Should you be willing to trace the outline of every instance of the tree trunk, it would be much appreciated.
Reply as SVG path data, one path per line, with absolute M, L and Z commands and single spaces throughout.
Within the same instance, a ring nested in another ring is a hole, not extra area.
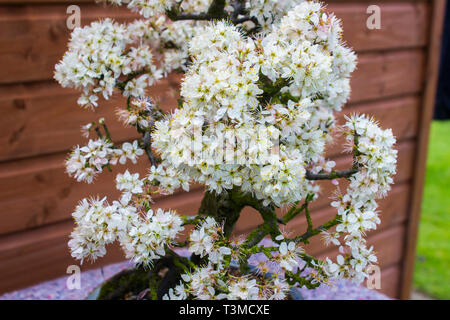
M 213 218 L 220 224 L 224 224 L 224 232 L 226 236 L 230 236 L 236 223 L 245 204 L 241 202 L 235 202 L 232 195 L 238 191 L 234 189 L 222 193 L 218 195 L 213 192 L 206 191 L 199 210 L 198 214 L 202 216 L 208 216 Z

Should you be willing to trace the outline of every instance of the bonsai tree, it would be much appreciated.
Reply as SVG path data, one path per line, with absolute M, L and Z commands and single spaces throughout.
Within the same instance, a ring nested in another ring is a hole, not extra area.
M 368 248 L 364 236 L 380 223 L 376 200 L 388 194 L 396 168 L 395 139 L 390 129 L 382 131 L 373 119 L 363 115 L 352 115 L 339 127 L 335 122 L 335 113 L 340 111 L 350 95 L 349 77 L 356 67 L 356 54 L 342 42 L 340 21 L 319 3 L 311 1 L 237 0 L 170 0 L 108 0 L 113 5 L 126 5 L 144 17 L 125 25 L 106 19 L 73 31 L 67 52 L 56 67 L 55 78 L 62 86 L 80 89 L 79 106 L 97 109 L 100 95 L 107 100 L 117 91 L 127 98 L 127 104 L 116 112 L 125 125 L 135 127 L 143 138 L 120 145 L 115 143 L 103 118 L 83 126 L 85 136 L 96 135 L 84 146 L 74 148 L 66 162 L 68 174 L 81 182 L 92 183 L 97 175 L 116 164 L 135 163 L 138 157 L 148 157 L 148 174 L 142 177 L 127 170 L 116 177 L 116 188 L 122 192 L 120 199 L 92 198 L 82 200 L 72 215 L 76 225 L 69 242 L 72 256 L 82 261 L 105 256 L 107 244 L 118 241 L 126 256 L 137 266 L 120 274 L 120 281 L 104 286 L 99 298 L 124 297 L 123 293 L 133 293 L 135 297 L 177 299 L 286 299 L 291 287 L 302 286 L 313 289 L 332 278 L 348 278 L 360 283 L 368 276 L 367 268 L 377 260 L 372 247 Z M 159 193 L 170 194 L 181 188 L 187 191 L 192 183 L 203 184 L 206 191 L 196 216 L 180 216 L 173 210 L 153 209 L 152 196 Z M 336 209 L 335 217 L 322 225 L 315 225 L 308 207 L 319 195 L 318 180 L 347 179 L 346 190 L 337 189 L 331 206 Z M 146 89 L 173 72 L 183 73 L 179 100 L 172 112 L 166 113 L 146 93 Z M 325 147 L 332 142 L 333 131 L 344 135 L 347 143 L 343 150 L 353 155 L 353 166 L 342 171 L 334 170 L 335 163 L 325 158 Z M 231 236 L 242 209 L 247 206 L 257 209 L 264 222 L 240 241 Z M 326 244 L 338 245 L 340 253 L 334 261 L 329 258 L 321 260 L 308 254 L 304 248 L 311 237 L 322 235 Z M 307 228 L 302 235 L 290 238 L 283 225 L 300 215 L 306 215 Z M 187 225 L 193 226 L 184 239 L 180 236 Z M 178 255 L 180 247 L 189 252 L 191 257 Z M 260 244 L 267 235 L 271 237 L 270 244 Z

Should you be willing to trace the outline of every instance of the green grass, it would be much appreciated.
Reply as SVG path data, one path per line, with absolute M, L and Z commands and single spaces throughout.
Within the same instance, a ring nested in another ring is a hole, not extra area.
M 433 121 L 431 129 L 427 164 L 426 181 L 419 230 L 419 234 L 414 279 L 414 286 L 419 290 L 437 299 L 450 299 L 450 121 Z

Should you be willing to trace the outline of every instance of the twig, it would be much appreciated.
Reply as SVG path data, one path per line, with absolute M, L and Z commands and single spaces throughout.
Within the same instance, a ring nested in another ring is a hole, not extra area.
M 239 18 L 238 16 L 245 13 L 245 7 L 242 1 L 235 1 L 231 4 L 235 10 L 229 15 L 225 11 L 225 0 L 214 0 L 211 4 L 207 12 L 195 13 L 190 13 L 180 12 L 180 7 L 175 7 L 170 10 L 166 11 L 166 15 L 173 21 L 189 20 L 200 21 L 207 21 L 212 20 L 227 19 L 236 25 L 247 21 L 251 21 L 258 25 L 258 22 L 255 18 L 248 15 Z
M 228 17 L 227 13 L 225 11 L 225 0 L 214 0 L 210 5 L 207 12 L 195 13 L 185 13 L 180 11 L 180 6 L 174 7 L 166 11 L 166 15 L 173 21 L 188 20 L 207 20 L 222 19 Z
M 151 164 L 152 166 L 156 166 L 157 164 L 157 162 L 155 157 L 151 149 L 151 136 L 150 132 L 145 132 L 143 138 L 144 148 Z
M 183 221 L 182 225 L 194 225 L 203 220 L 204 218 L 204 217 L 197 215 L 193 216 L 183 216 L 181 217 Z
M 243 12 L 244 8 L 244 4 L 240 1 L 233 1 L 231 4 L 232 8 L 233 6 L 233 11 L 230 16 L 230 19 L 233 21 L 235 21 L 239 15 L 240 14 Z
M 324 224 L 314 229 L 308 230 L 307 232 L 300 236 L 294 238 L 293 240 L 296 242 L 302 242 L 306 243 L 307 242 L 309 238 L 329 229 L 336 225 L 340 223 L 340 216 L 336 214 L 335 218 Z
M 299 208 L 297 206 L 299 202 L 300 201 L 295 202 L 294 204 L 284 216 L 282 220 L 283 221 L 282 224 L 286 224 L 289 222 L 299 214 L 307 207 L 308 203 L 312 201 L 314 198 L 314 194 L 308 194 L 305 199 L 305 203 Z
M 102 118 L 102 122 L 101 120 L 100 123 L 103 127 L 106 135 L 106 139 L 110 142 L 112 142 L 112 140 L 110 132 L 106 124 Z
M 307 231 L 309 231 L 309 232 L 313 230 L 313 226 L 312 221 L 308 207 L 308 201 L 306 201 L 305 204 L 305 214 L 307 222 Z
M 330 180 L 340 178 L 348 178 L 359 171 L 357 168 L 346 169 L 348 170 L 338 171 L 334 171 L 328 174 L 315 174 L 309 171 L 306 172 L 306 179 L 311 180 Z
M 96 122 L 92 122 L 92 124 L 97 135 L 100 139 L 103 139 L 103 134 L 101 132 L 99 127 L 98 127 Z
M 252 231 L 247 238 L 241 245 L 247 248 L 250 248 L 258 244 L 269 232 L 268 228 L 265 227 L 265 224 L 262 224 Z
M 129 74 L 125 80 L 123 81 L 117 81 L 116 86 L 116 87 L 122 91 L 124 91 L 127 83 L 137 77 L 143 74 L 151 72 L 147 69 L 143 69 Z
M 168 14 L 169 18 L 173 21 L 190 20 L 211 20 L 216 18 L 218 17 L 213 17 L 207 13 L 191 13 L 193 14 L 187 13 L 178 13 L 180 14 L 171 15 L 173 14 Z

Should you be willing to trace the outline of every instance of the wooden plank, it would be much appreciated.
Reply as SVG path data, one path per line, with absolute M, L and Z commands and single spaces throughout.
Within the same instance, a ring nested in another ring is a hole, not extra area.
M 399 292 L 399 288 L 401 279 L 401 263 L 381 270 L 381 287 L 378 291 L 392 298 L 396 299 L 400 298 Z
M 0 61 L 2 61 L 0 71 L 0 83 L 15 83 L 27 81 L 39 81 L 52 79 L 54 66 L 61 58 L 66 47 L 70 32 L 66 26 L 66 20 L 68 16 L 66 12 L 67 5 L 36 5 L 23 6 L 0 6 Z M 425 31 L 427 23 L 427 5 L 423 3 L 412 4 L 408 3 L 382 4 L 382 20 L 383 28 L 379 30 L 368 30 L 365 24 L 368 16 L 366 12 L 367 5 L 361 4 L 340 4 L 329 6 L 344 21 L 345 38 L 359 52 L 371 50 L 410 48 L 422 47 L 426 42 Z M 88 3 L 80 4 L 83 25 L 102 17 L 116 17 L 120 20 L 131 19 L 136 16 L 125 8 L 104 7 Z
M 334 12 L 336 16 L 342 20 L 344 33 L 343 36 L 349 46 L 354 48 L 358 51 L 383 50 L 387 50 L 395 48 L 409 48 L 426 45 L 428 36 L 426 26 L 429 20 L 429 7 L 427 3 L 421 2 L 409 2 L 409 3 L 394 1 L 375 3 L 380 7 L 381 13 L 381 29 L 377 29 L 371 30 L 367 28 L 367 20 L 369 16 L 366 12 L 368 5 L 367 3 L 336 3 L 327 1 L 328 5 L 328 11 Z
M 85 197 L 96 196 L 107 196 L 111 201 L 118 198 L 119 193 L 115 188 L 115 174 L 125 171 L 125 166 L 119 166 L 111 173 L 106 171 L 92 184 L 79 183 L 65 174 L 62 165 L 62 157 L 58 155 L 36 159 L 22 163 L 18 162 L 12 164 L 7 168 L 2 168 L 0 203 L 4 206 L 0 215 L 2 222 L 0 228 L 0 234 L 8 233 L 31 228 L 60 221 L 69 218 L 77 202 Z M 203 192 L 198 186 L 194 185 L 189 193 L 180 200 L 177 194 L 172 197 L 155 196 L 155 209 L 161 201 L 161 207 L 166 208 L 171 207 L 185 214 L 190 214 L 197 211 Z M 146 159 L 142 159 L 137 166 L 131 166 L 130 171 L 140 173 L 142 177 L 148 170 L 148 165 Z M 44 161 L 47 167 L 40 166 Z
M 354 114 L 365 114 L 373 117 L 379 122 L 379 126 L 384 129 L 391 128 L 394 135 L 399 141 L 415 137 L 418 131 L 419 116 L 421 105 L 421 100 L 420 96 L 413 95 L 395 99 L 375 101 L 376 102 L 351 105 L 343 109 L 343 112 L 337 114 L 336 122 L 338 126 L 344 125 L 346 121 L 344 117 Z M 345 137 L 337 132 L 334 136 L 333 143 L 328 145 L 327 156 L 331 157 L 342 153 L 343 146 L 346 142 Z
M 70 34 L 70 30 L 66 27 L 66 20 L 69 16 L 66 12 L 67 5 L 56 5 L 4 6 L 0 6 L 0 58 L 2 62 L 0 70 L 0 83 L 12 83 L 52 79 L 55 65 L 62 57 L 66 49 Z M 137 16 L 125 8 L 104 7 L 93 4 L 81 4 L 81 24 L 85 25 L 102 18 L 111 17 L 118 21 L 132 20 Z
M 421 92 L 423 85 L 424 66 L 425 58 L 424 52 L 421 48 L 414 50 L 407 50 L 395 51 L 387 53 L 370 53 L 359 56 L 357 69 L 352 76 L 351 81 L 352 94 L 350 99 L 350 103 L 372 100 L 376 100 L 395 96 Z
M 56 84 L 46 87 L 42 84 L 0 86 L 0 109 L 4 115 L 0 120 L 0 125 L 7 134 L 0 136 L 0 144 L 4 146 L 0 151 L 0 161 L 3 161 L 68 150 L 75 144 L 80 143 L 80 126 L 98 118 L 104 116 L 113 126 L 111 131 L 114 139 L 120 140 L 135 136 L 133 130 L 124 130 L 115 120 L 115 108 L 124 105 L 123 99 L 117 96 L 107 103 L 98 107 L 98 115 L 88 111 L 80 109 L 76 104 L 78 94 L 71 90 L 59 89 Z M 382 101 L 375 104 L 363 104 L 361 108 L 368 107 L 367 111 L 377 117 L 385 127 L 403 126 L 399 131 L 414 129 L 417 125 L 409 126 L 412 122 L 416 121 L 417 111 L 407 116 L 404 123 L 395 118 L 396 123 L 389 117 L 390 113 L 384 113 L 383 108 L 396 108 L 395 114 L 405 111 L 408 106 L 419 108 L 418 103 L 408 100 L 409 95 L 421 92 L 422 83 L 421 76 L 422 71 L 420 62 L 424 53 L 420 50 L 384 53 L 361 55 L 359 68 L 355 73 L 355 77 L 352 81 L 353 91 L 349 112 L 353 112 L 359 107 L 362 101 L 385 98 L 401 95 L 405 100 L 399 99 L 395 101 Z M 150 89 L 149 94 L 162 104 L 166 109 L 177 105 L 173 93 L 178 84 L 176 76 L 172 76 Z M 400 132 L 393 131 L 397 136 Z M 407 72 L 409 76 L 405 79 Z
M 6 100 L 0 99 L 0 108 L 4 115 L 0 121 L 0 125 L 4 133 L 0 139 L 0 143 L 4 146 L 0 152 L 0 161 L 27 157 L 69 150 L 75 145 L 85 143 L 85 139 L 82 138 L 80 131 L 81 126 L 104 117 L 112 135 L 114 141 L 122 141 L 140 137 L 133 127 L 125 128 L 122 123 L 117 120 L 116 112 L 117 108 L 125 108 L 127 99 L 117 94 L 107 101 L 102 101 L 102 105 L 93 111 L 82 109 L 76 104 L 79 94 L 71 90 L 60 89 L 55 91 L 54 85 L 43 90 L 42 86 L 31 86 L 32 90 L 26 92 L 20 87 L 16 87 L 12 96 Z M 176 97 L 170 94 L 174 89 L 173 79 L 166 79 L 159 82 L 159 84 L 149 89 L 149 94 L 156 101 L 169 108 L 177 105 Z
M 79 262 L 71 258 L 67 244 L 69 234 L 74 225 L 70 220 L 63 223 L 49 226 L 24 233 L 15 234 L 9 237 L 3 237 L 0 241 L 0 260 L 2 263 L 0 267 L 4 273 L 0 277 L 0 293 L 7 292 L 65 275 L 68 265 L 79 265 Z M 86 262 L 81 266 L 82 271 L 123 260 L 123 253 L 116 245 L 110 248 L 106 257 L 93 264 Z
M 118 196 L 114 186 L 115 175 L 125 170 L 123 166 L 114 167 L 112 173 L 108 172 L 102 173 L 96 182 L 90 185 L 83 183 L 79 183 L 65 174 L 63 167 L 64 154 L 47 156 L 5 163 L 0 166 L 0 202 L 2 206 L 0 218 L 3 222 L 0 226 L 0 234 L 31 228 L 67 219 L 78 201 L 87 196 L 106 195 L 113 199 Z M 414 151 L 414 142 L 407 141 L 400 145 L 398 182 L 408 181 L 411 177 L 412 155 Z M 327 195 L 331 195 L 335 188 L 331 183 L 323 182 L 323 196 L 311 206 L 314 210 L 328 205 L 329 201 Z M 139 166 L 135 167 L 131 166 L 130 170 L 144 174 L 148 167 L 146 159 L 142 159 Z M 338 166 L 343 167 L 348 166 L 351 161 L 351 157 L 347 156 L 338 160 Z M 167 208 L 171 206 L 169 202 Z
M 409 299 L 410 295 L 413 276 L 416 252 L 416 248 L 418 229 L 425 178 L 426 162 L 430 127 L 435 104 L 435 98 L 438 78 L 442 35 L 446 4 L 446 0 L 435 0 L 433 3 L 432 22 L 430 40 L 428 51 L 427 71 L 425 80 L 426 85 L 423 100 L 423 106 L 420 118 L 420 132 L 415 157 L 416 161 L 415 164 L 411 208 L 411 212 L 408 227 L 406 247 L 404 257 L 404 263 L 402 273 L 403 277 L 401 283 L 401 299 Z

